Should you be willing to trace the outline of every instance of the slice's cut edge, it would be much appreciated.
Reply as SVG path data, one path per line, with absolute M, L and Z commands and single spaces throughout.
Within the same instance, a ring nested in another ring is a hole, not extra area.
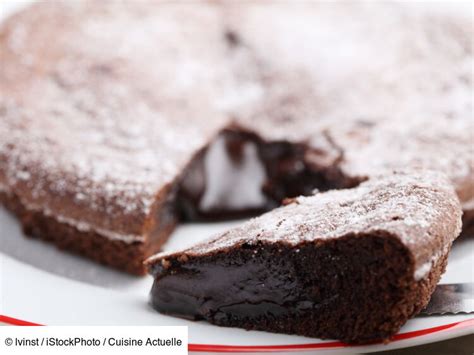
M 228 250 L 201 256 L 189 256 L 185 253 L 163 258 L 149 268 L 156 278 L 151 293 L 151 305 L 162 313 L 195 320 L 205 320 L 217 325 L 300 335 L 325 339 L 337 339 L 352 343 L 360 343 L 389 339 L 410 318 L 417 314 L 426 306 L 435 287 L 446 266 L 447 254 L 439 259 L 424 279 L 418 281 L 414 280 L 414 267 L 413 256 L 397 237 L 381 232 L 367 235 L 352 234 L 319 242 L 306 242 L 300 245 L 258 243 L 253 245 L 243 243 Z

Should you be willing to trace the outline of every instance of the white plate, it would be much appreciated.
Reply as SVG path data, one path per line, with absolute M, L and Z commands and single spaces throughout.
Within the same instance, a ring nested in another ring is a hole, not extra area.
M 409 321 L 391 343 L 366 346 L 350 347 L 335 341 L 322 341 L 317 339 L 213 326 L 204 322 L 193 322 L 162 315 L 154 311 L 148 304 L 148 295 L 152 282 L 151 276 L 136 278 L 101 266 L 82 258 L 62 252 L 49 244 L 23 236 L 15 219 L 0 207 L 0 316 L 0 321 L 17 324 L 19 320 L 48 325 L 189 325 L 189 341 L 191 350 L 222 351 L 235 351 L 316 350 L 340 352 L 354 351 L 361 352 L 385 350 L 428 343 L 472 333 L 474 329 L 474 315 L 465 315 L 415 318 Z M 452 251 L 447 272 L 441 282 L 474 282 L 474 238 L 457 241 Z M 185 246 L 239 222 L 211 224 L 190 224 L 179 227 L 164 249 L 173 249 L 179 246 Z

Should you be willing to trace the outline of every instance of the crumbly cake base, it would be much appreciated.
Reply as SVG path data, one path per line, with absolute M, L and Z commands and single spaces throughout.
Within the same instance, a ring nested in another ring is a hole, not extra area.
M 81 231 L 69 224 L 60 222 L 52 216 L 48 216 L 39 211 L 28 210 L 16 195 L 0 192 L 0 202 L 17 217 L 21 224 L 24 234 L 29 237 L 36 238 L 52 243 L 60 249 L 81 255 L 107 266 L 136 275 L 146 275 L 146 269 L 143 264 L 143 260 L 159 251 L 161 247 L 176 226 L 176 222 L 171 222 L 151 238 L 140 241 L 128 242 L 108 238 L 94 231 Z

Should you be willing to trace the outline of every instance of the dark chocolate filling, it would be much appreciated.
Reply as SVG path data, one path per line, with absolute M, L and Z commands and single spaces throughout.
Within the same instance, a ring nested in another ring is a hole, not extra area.
M 398 240 L 387 235 L 372 235 L 362 236 L 350 235 L 338 239 L 295 246 L 268 244 L 244 245 L 214 254 L 197 257 L 178 257 L 153 266 L 155 280 L 151 293 L 151 301 L 154 308 L 163 313 L 195 320 L 205 320 L 221 326 L 236 326 L 248 329 L 261 330 L 362 342 L 367 340 L 382 339 L 397 331 L 408 313 L 414 312 L 413 302 L 410 298 L 413 264 L 409 253 Z

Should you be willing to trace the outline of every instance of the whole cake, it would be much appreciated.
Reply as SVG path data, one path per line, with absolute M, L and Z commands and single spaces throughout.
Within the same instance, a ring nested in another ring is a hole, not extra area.
M 455 192 L 443 177 L 435 173 L 405 173 L 400 172 L 371 178 L 355 188 L 319 193 L 309 197 L 299 197 L 287 201 L 285 206 L 278 208 L 200 244 L 179 252 L 158 254 L 148 260 L 150 272 L 155 278 L 151 294 L 151 303 L 159 312 L 197 320 L 203 319 L 218 325 L 301 335 L 314 337 L 340 339 L 347 342 L 364 342 L 387 339 L 398 331 L 405 322 L 425 307 L 445 268 L 449 251 L 461 228 L 461 211 Z
M 375 175 L 403 167 L 440 170 L 447 173 L 463 206 L 465 227 L 474 221 L 472 82 L 472 27 L 467 14 L 391 4 L 346 4 L 230 2 L 60 1 L 39 3 L 9 18 L 0 28 L 0 200 L 19 217 L 26 234 L 51 241 L 59 247 L 79 253 L 100 262 L 138 275 L 147 272 L 142 261 L 158 251 L 181 219 L 217 219 L 259 213 L 279 206 L 284 198 L 312 194 L 313 189 L 324 190 L 354 187 Z

